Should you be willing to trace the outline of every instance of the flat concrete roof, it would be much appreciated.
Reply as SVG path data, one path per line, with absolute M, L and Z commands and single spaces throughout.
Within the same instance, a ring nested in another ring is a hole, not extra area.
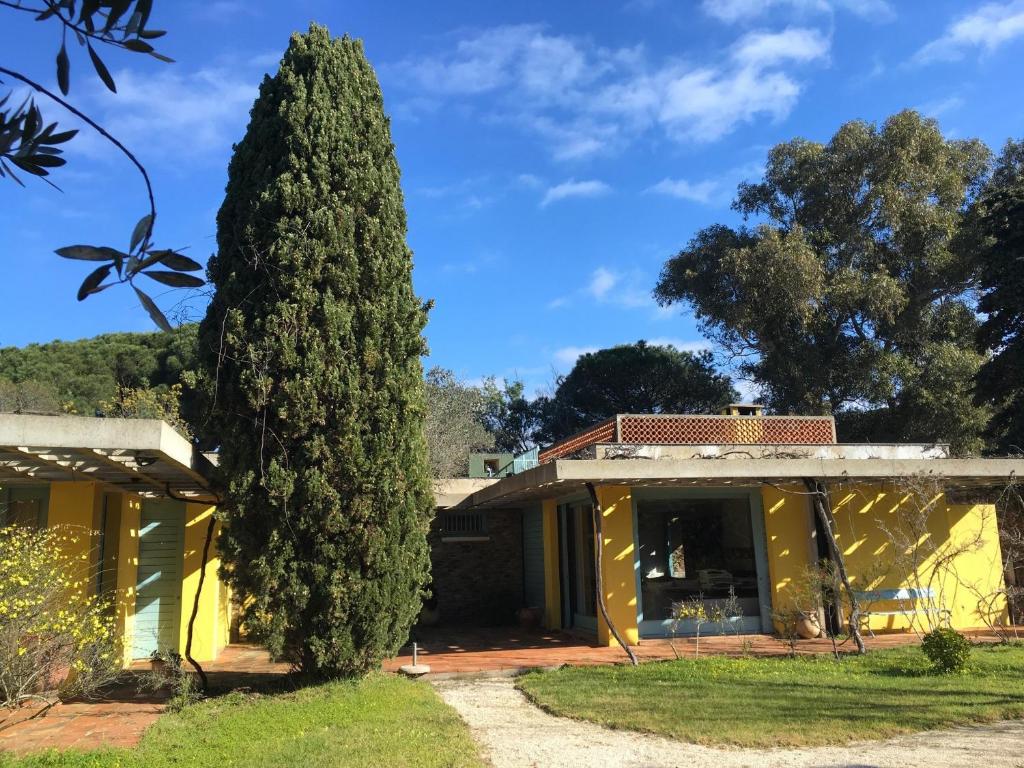
M 488 487 L 499 481 L 495 478 L 450 478 L 433 480 L 433 489 L 436 508 L 443 509 L 454 507 L 460 504 L 471 495 Z
M 882 481 L 918 476 L 936 478 L 956 488 L 996 486 L 1024 476 L 1024 459 L 956 459 L 952 458 L 892 459 L 854 458 L 850 459 L 806 458 L 661 459 L 623 458 L 624 459 L 555 460 L 518 474 L 504 478 L 467 496 L 457 507 L 463 509 L 518 506 L 545 498 L 566 496 L 583 491 L 586 483 L 656 487 L 695 487 L 758 486 L 768 483 L 783 483 L 812 478 L 828 481 Z
M 214 500 L 209 481 L 214 466 L 189 441 L 162 420 L 14 414 L 0 414 L 0 484 L 22 484 L 57 481 L 95 481 L 143 495 L 178 495 L 201 501 Z

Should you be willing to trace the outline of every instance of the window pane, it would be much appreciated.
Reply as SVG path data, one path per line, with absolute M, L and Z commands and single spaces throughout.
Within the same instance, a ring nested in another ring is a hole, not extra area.
M 577 540 L 581 544 L 577 561 L 578 574 L 577 581 L 579 587 L 578 602 L 578 609 L 580 614 L 586 616 L 596 616 L 595 534 L 592 507 L 587 506 L 573 508 L 577 518 L 578 532 Z
M 671 619 L 672 603 L 701 595 L 708 603 L 726 599 L 731 588 L 735 593 L 746 616 L 759 616 L 754 545 L 749 502 L 747 498 L 683 499 L 641 501 L 638 505 L 638 537 L 640 548 L 641 588 L 645 621 Z
M 35 528 L 39 526 L 41 518 L 41 501 L 37 499 L 24 499 L 22 500 L 13 500 L 8 503 L 7 508 L 6 520 L 8 524 Z

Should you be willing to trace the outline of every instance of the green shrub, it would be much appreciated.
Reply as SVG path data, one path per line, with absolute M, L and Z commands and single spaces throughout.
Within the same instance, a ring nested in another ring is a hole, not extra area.
M 970 642 L 965 636 L 950 628 L 938 628 L 926 634 L 922 642 L 922 650 L 931 662 L 936 671 L 942 673 L 959 673 L 965 670 L 970 657 L 971 647 Z

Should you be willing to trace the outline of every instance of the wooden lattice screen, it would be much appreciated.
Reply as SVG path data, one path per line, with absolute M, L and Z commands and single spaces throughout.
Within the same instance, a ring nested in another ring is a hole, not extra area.
M 834 418 L 828 417 L 772 416 L 663 415 L 659 414 L 644 415 L 627 414 L 611 418 L 555 444 L 538 455 L 541 463 L 573 454 L 599 443 L 649 444 L 654 445 L 721 444 L 761 444 L 806 445 L 834 444 L 836 439 Z

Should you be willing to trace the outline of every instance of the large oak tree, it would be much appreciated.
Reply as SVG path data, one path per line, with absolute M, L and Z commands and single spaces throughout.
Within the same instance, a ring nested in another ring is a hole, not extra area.
M 731 353 L 741 373 L 760 384 L 768 404 L 778 412 L 836 415 L 842 439 L 950 441 L 958 451 L 978 450 L 988 411 L 972 402 L 972 381 L 983 358 L 973 347 L 977 327 L 972 292 L 976 287 L 976 262 L 964 230 L 965 214 L 987 176 L 990 152 L 979 140 L 946 140 L 935 121 L 906 110 L 877 125 L 856 120 L 843 125 L 826 144 L 797 138 L 771 149 L 761 182 L 741 184 L 733 206 L 748 222 L 739 228 L 718 224 L 699 231 L 688 246 L 666 262 L 654 295 L 664 305 L 684 303 L 692 307 L 705 332 Z

